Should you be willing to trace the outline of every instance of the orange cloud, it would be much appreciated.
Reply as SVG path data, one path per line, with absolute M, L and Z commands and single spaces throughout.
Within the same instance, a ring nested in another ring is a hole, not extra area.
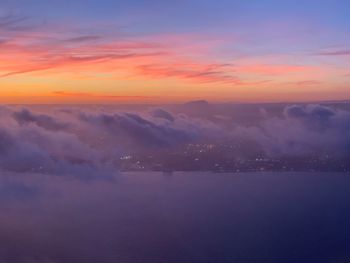
M 56 96 L 63 97 L 82 98 L 98 99 L 117 100 L 138 100 L 151 99 L 155 97 L 147 96 L 137 96 L 117 95 L 113 95 L 97 94 L 81 92 L 71 92 L 59 91 L 55 91 L 51 93 L 51 95 Z

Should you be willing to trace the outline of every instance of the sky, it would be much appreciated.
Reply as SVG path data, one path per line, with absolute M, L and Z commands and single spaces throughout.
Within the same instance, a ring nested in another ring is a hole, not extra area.
M 160 0 L 78 0 L 72 1 L 60 0 L 0 0 L 0 103 L 174 103 L 200 99 L 217 102 L 254 102 L 340 100 L 350 99 L 350 15 L 350 2 L 345 0 L 278 0 L 220 0 L 216 1 L 202 0 L 180 0 L 176 1 Z

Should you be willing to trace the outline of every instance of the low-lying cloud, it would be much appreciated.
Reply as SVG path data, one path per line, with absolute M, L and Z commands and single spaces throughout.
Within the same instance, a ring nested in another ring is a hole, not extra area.
M 30 108 L 4 107 L 0 108 L 0 169 L 20 173 L 36 173 L 66 175 L 72 175 L 80 177 L 98 176 L 116 173 L 118 169 L 117 159 L 126 154 L 141 152 L 150 154 L 158 149 L 171 149 L 192 143 L 224 143 L 229 141 L 252 142 L 256 151 L 262 152 L 267 156 L 295 156 L 299 157 L 317 153 L 331 156 L 335 158 L 344 158 L 349 154 L 350 148 L 350 112 L 326 106 L 309 104 L 285 106 L 280 112 L 267 109 L 260 110 L 256 113 L 258 117 L 254 124 L 246 125 L 236 122 L 234 118 L 229 117 L 232 109 L 228 107 L 225 118 L 213 119 L 208 115 L 217 116 L 214 112 L 207 111 L 208 117 L 192 116 L 186 113 L 186 107 L 179 106 L 176 114 L 162 108 L 139 111 L 125 111 L 114 109 L 77 108 L 75 107 L 60 109 L 51 108 L 47 110 Z M 225 116 L 221 111 L 220 116 Z

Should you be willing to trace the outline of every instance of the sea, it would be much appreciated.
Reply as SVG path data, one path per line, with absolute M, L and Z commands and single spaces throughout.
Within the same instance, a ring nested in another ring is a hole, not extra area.
M 28 174 L 12 174 L 3 172 L 0 177 L 0 262 L 14 263 L 219 263 L 350 263 L 350 174 L 341 173 L 238 173 L 182 172 L 167 173 L 157 172 L 136 172 L 118 173 L 110 178 L 78 178 L 67 176 Z

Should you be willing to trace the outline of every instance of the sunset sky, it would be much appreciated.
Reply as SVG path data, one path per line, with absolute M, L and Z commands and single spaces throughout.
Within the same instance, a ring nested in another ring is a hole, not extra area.
M 0 103 L 150 103 L 181 102 L 197 99 L 204 99 L 216 102 L 238 101 L 243 102 L 337 100 L 350 99 L 350 2 L 346 0 L 325 0 L 321 2 L 316 0 L 179 0 L 175 1 L 163 0 L 16 0 L 0 0 Z

